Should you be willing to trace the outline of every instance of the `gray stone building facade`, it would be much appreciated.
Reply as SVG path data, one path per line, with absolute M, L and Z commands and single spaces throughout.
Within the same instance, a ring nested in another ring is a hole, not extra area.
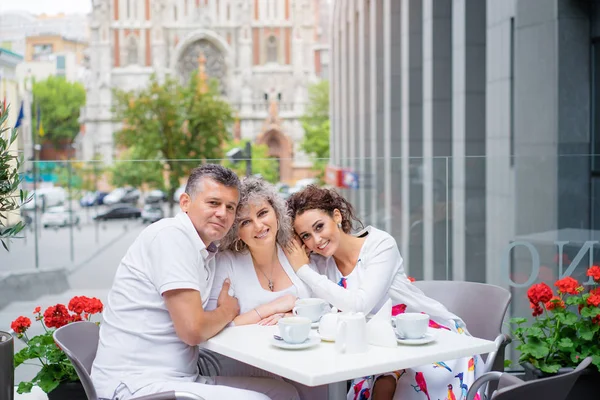
M 600 131 L 598 127 L 600 80 L 600 10 L 595 1 L 575 0 L 337 0 L 332 11 L 331 54 L 331 165 L 357 172 L 360 189 L 342 189 L 367 224 L 373 224 L 392 233 L 400 245 L 408 272 L 417 279 L 449 279 L 487 282 L 505 286 L 520 286 L 546 263 L 550 274 L 558 275 L 560 266 L 550 265 L 563 250 L 573 261 L 587 241 L 600 239 L 600 163 Z M 555 243 L 560 240 L 568 242 L 562 250 Z M 527 242 L 512 248 L 514 242 Z

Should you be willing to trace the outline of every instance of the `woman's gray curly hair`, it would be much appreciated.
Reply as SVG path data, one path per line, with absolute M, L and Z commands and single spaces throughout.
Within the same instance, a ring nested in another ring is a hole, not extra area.
M 261 178 L 255 177 L 248 177 L 242 180 L 240 190 L 240 200 L 237 208 L 236 219 L 232 227 L 226 236 L 220 242 L 220 248 L 226 250 L 230 250 L 234 252 L 244 252 L 248 250 L 247 246 L 243 241 L 239 239 L 239 224 L 241 211 L 251 203 L 266 201 L 272 206 L 275 212 L 278 224 L 278 228 L 276 240 L 279 245 L 284 247 L 291 241 L 293 234 L 290 215 L 288 213 L 285 201 L 275 188 L 275 186 Z

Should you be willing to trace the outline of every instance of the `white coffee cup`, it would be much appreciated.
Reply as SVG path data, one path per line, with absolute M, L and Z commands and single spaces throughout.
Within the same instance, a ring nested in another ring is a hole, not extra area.
M 327 340 L 334 340 L 336 335 L 338 320 L 338 311 L 336 307 L 332 307 L 331 312 L 324 314 L 321 318 L 319 322 L 318 332 L 322 339 Z
M 345 312 L 338 314 L 338 321 L 337 330 L 335 338 L 336 342 L 336 350 L 341 353 L 349 354 L 366 352 L 368 348 L 367 342 L 366 325 L 366 320 L 363 313 L 355 313 Z
M 308 339 L 312 323 L 310 319 L 303 317 L 287 317 L 279 320 L 278 325 L 281 336 L 286 343 L 297 344 L 302 343 Z
M 313 322 L 319 321 L 321 317 L 324 313 L 328 311 L 329 305 L 325 300 L 317 298 L 304 298 L 296 300 L 295 305 L 292 311 L 294 315 L 309 318 Z
M 400 337 L 404 339 L 416 339 L 423 338 L 427 332 L 427 329 L 429 325 L 429 315 L 420 313 L 405 313 L 395 316 L 395 330 Z

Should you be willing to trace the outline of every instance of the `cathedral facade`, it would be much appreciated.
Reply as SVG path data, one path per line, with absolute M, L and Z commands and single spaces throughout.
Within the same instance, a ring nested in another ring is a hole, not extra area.
M 326 39 L 327 0 L 93 0 L 90 28 L 90 70 L 87 82 L 87 104 L 82 116 L 84 130 L 80 141 L 82 156 L 86 160 L 100 154 L 107 163 L 115 157 L 113 133 L 119 129 L 121 121 L 115 121 L 112 114 L 112 87 L 130 91 L 145 86 L 153 72 L 160 77 L 170 73 L 184 81 L 199 67 L 199 60 L 204 60 L 206 75 L 218 81 L 222 94 L 236 110 L 238 122 L 234 130 L 234 136 L 268 145 L 270 155 L 280 159 L 280 180 L 287 181 L 304 178 L 311 165 L 298 148 L 303 132 L 299 119 L 303 114 L 308 99 L 307 86 L 326 72 L 328 57 Z

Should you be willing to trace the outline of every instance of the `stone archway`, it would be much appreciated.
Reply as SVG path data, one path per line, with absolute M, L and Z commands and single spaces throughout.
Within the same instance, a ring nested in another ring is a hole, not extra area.
M 200 29 L 184 37 L 176 46 L 172 54 L 170 63 L 171 67 L 183 81 L 187 81 L 191 73 L 199 68 L 199 60 L 201 56 L 205 58 L 205 70 L 207 77 L 216 79 L 219 82 L 221 94 L 227 96 L 230 91 L 230 81 L 232 71 L 231 60 L 231 49 L 227 42 L 219 35 L 209 30 Z
M 277 158 L 279 162 L 279 180 L 281 181 L 288 182 L 293 179 L 292 156 L 293 158 L 293 144 L 287 136 L 281 132 L 280 128 L 278 127 L 272 127 L 260 134 L 255 142 L 258 144 L 266 144 L 269 149 L 269 156 L 272 157 Z

